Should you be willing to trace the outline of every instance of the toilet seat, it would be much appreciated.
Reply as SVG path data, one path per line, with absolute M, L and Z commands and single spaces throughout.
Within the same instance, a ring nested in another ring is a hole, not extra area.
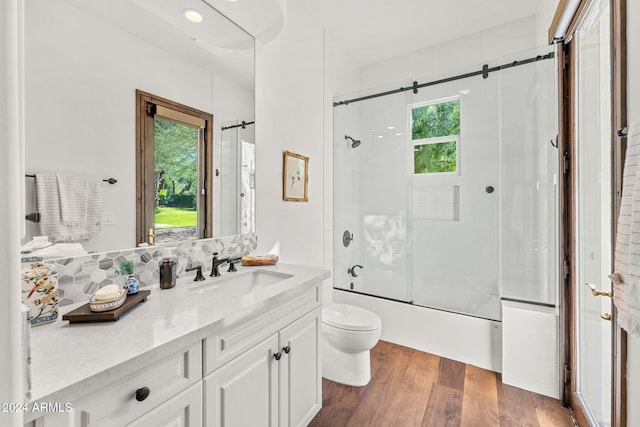
M 381 328 L 381 320 L 379 316 L 374 313 L 362 308 L 345 304 L 334 303 L 324 308 L 322 314 L 322 322 L 327 325 L 337 328 L 352 331 L 373 331 Z

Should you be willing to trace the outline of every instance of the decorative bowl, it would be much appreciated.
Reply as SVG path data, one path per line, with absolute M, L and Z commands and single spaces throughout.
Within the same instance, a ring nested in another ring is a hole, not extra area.
M 120 289 L 119 296 L 115 298 L 110 300 L 96 301 L 93 296 L 89 303 L 91 311 L 96 312 L 101 312 L 106 311 L 113 310 L 121 306 L 125 302 L 127 295 L 127 289 L 122 288 L 124 289 Z

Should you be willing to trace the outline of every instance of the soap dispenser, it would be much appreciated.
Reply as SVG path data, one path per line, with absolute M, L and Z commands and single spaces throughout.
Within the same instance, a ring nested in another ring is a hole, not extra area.
M 175 260 L 169 258 L 165 258 L 161 260 L 159 270 L 160 289 L 167 289 L 172 288 L 176 285 L 177 264 Z

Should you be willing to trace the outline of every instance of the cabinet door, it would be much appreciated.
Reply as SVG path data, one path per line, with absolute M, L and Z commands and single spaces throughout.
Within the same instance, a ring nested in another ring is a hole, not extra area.
M 321 368 L 319 363 L 320 311 L 315 310 L 280 331 L 280 340 L 282 357 L 279 363 L 280 375 L 280 413 L 279 422 L 281 427 L 289 427 L 306 426 L 321 408 L 322 400 Z
M 160 427 L 202 427 L 202 382 L 199 382 L 165 402 L 155 409 L 131 423 L 128 427 L 145 427 L 149 426 Z
M 205 423 L 207 427 L 276 427 L 278 420 L 278 363 L 273 356 L 278 352 L 278 336 L 274 334 L 205 378 Z

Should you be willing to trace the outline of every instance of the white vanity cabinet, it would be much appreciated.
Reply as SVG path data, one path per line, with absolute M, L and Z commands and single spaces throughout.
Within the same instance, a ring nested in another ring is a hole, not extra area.
M 319 350 L 321 309 L 320 288 L 315 286 L 245 321 L 206 338 L 203 343 L 204 352 L 205 396 L 205 426 L 210 427 L 280 426 L 284 427 L 306 425 L 320 409 L 322 400 L 321 389 L 321 366 L 319 362 Z
M 321 324 L 321 281 L 329 272 L 301 267 L 278 267 L 298 279 L 268 288 L 261 294 L 257 292 L 229 302 L 237 306 L 238 310 L 225 309 L 225 315 L 216 317 L 214 310 L 227 302 L 222 300 L 213 301 L 186 289 L 176 291 L 182 300 L 172 293 L 158 293 L 135 312 L 142 314 L 136 324 L 141 336 L 122 341 L 108 327 L 119 325 L 100 325 L 103 335 L 114 334 L 112 344 L 91 352 L 92 362 L 100 358 L 102 369 L 92 369 L 91 375 L 76 375 L 75 381 L 53 393 L 43 394 L 36 402 L 70 402 L 72 410 L 68 412 L 37 414 L 27 414 L 25 427 L 44 427 L 152 426 L 289 427 L 306 426 L 322 407 L 321 365 L 319 359 Z M 86 326 L 71 329 L 78 339 L 86 341 L 96 336 L 97 327 Z M 72 359 L 74 341 L 68 340 L 67 345 L 56 348 L 68 361 Z M 165 346 L 150 346 L 145 344 L 150 336 L 164 338 Z M 118 346 L 130 346 L 126 349 L 131 356 L 115 361 Z M 70 330 L 60 323 L 58 331 L 62 336 Z M 133 352 L 129 347 L 138 345 L 145 351 Z M 165 339 L 168 333 L 174 334 L 171 340 Z M 181 328 L 185 333 L 173 333 Z M 120 322 L 132 319 L 124 317 Z
M 205 378 L 205 426 L 212 427 L 306 426 L 321 408 L 321 376 L 318 350 L 320 327 L 320 310 L 316 309 L 260 342 L 227 364 L 219 368 Z
M 200 418 L 189 417 L 191 427 L 201 426 L 202 398 L 201 386 L 202 372 L 202 347 L 200 341 L 183 350 L 170 355 L 158 362 L 145 367 L 124 378 L 109 383 L 97 391 L 71 402 L 73 410 L 69 412 L 51 413 L 31 422 L 26 426 L 41 427 L 76 427 L 125 426 L 141 417 L 152 416 L 159 412 L 168 419 L 180 419 L 180 411 L 190 413 L 197 410 L 200 414 Z M 166 423 L 168 425 L 177 426 L 182 424 Z M 159 426 L 163 423 L 154 423 L 149 425 Z M 187 393 L 182 393 L 187 389 L 191 391 Z M 141 426 L 146 424 L 132 423 Z M 193 389 L 198 391 L 197 397 Z

